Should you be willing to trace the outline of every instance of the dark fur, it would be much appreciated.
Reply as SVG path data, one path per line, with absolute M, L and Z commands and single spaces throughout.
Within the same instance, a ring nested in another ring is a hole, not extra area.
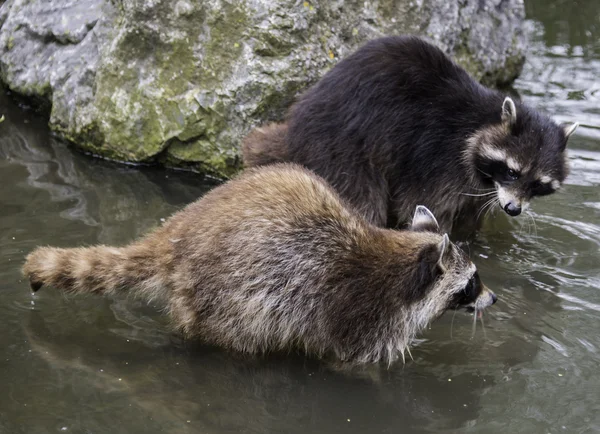
M 517 123 L 509 128 L 502 122 L 501 109 L 505 94 L 482 86 L 436 47 L 416 37 L 400 36 L 377 39 L 370 42 L 338 64 L 300 98 L 288 113 L 285 143 L 265 135 L 261 144 L 254 140 L 243 144 L 244 159 L 251 166 L 269 161 L 270 148 L 277 147 L 278 161 L 283 154 L 291 161 L 304 165 L 325 178 L 372 223 L 381 226 L 395 227 L 409 222 L 411 211 L 421 202 L 434 213 L 444 230 L 450 231 L 454 223 L 474 229 L 477 225 L 476 216 L 485 199 L 462 195 L 480 193 L 482 189 L 495 187 L 493 182 L 476 170 L 476 149 L 469 155 L 468 138 L 485 131 L 515 158 L 533 163 L 533 169 L 551 173 L 562 183 L 567 173 L 564 151 L 566 139 L 563 129 L 547 117 L 521 103 L 517 103 Z M 524 201 L 538 194 L 530 186 L 529 177 L 523 176 L 524 189 L 517 191 Z M 499 128 L 486 131 L 491 125 Z
M 174 325 L 186 334 L 225 347 L 253 353 L 294 348 L 318 355 L 333 353 L 340 359 L 355 362 L 393 361 L 401 354 L 419 331 L 449 308 L 467 307 L 483 308 L 493 302 L 491 292 L 480 286 L 464 301 L 465 290 L 473 279 L 475 267 L 461 250 L 451 244 L 445 236 L 427 229 L 438 229 L 433 217 L 425 208 L 417 212 L 412 231 L 395 231 L 375 227 L 344 205 L 334 190 L 311 172 L 294 165 L 274 165 L 252 170 L 217 188 L 166 221 L 163 226 L 140 240 L 122 248 L 100 246 L 73 249 L 39 248 L 29 255 L 23 269 L 35 290 L 46 284 L 74 293 L 110 293 L 125 291 L 150 299 L 164 299 Z

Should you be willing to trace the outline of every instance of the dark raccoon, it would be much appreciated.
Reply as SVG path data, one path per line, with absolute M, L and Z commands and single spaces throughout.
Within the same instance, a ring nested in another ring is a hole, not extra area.
M 496 298 L 480 281 L 475 266 L 462 251 L 441 234 L 436 220 L 425 207 L 417 207 L 410 230 L 400 231 L 378 228 L 344 205 L 335 191 L 323 180 L 307 170 L 294 165 L 273 165 L 257 170 L 252 170 L 212 191 L 170 218 L 157 230 L 131 245 L 119 248 L 103 246 L 69 249 L 40 247 L 29 255 L 23 269 L 34 290 L 48 284 L 71 293 L 108 294 L 123 290 L 150 299 L 163 299 L 174 325 L 188 336 L 228 348 L 251 353 L 296 349 L 320 356 L 331 354 L 344 361 L 359 363 L 396 360 L 421 330 L 448 309 L 480 310 L 492 304 Z
M 560 187 L 568 172 L 565 151 L 568 137 L 578 125 L 558 126 L 548 117 L 498 91 L 489 89 L 478 83 L 439 49 L 417 37 L 399 36 L 372 40 L 333 68 L 290 109 L 285 124 L 279 128 L 271 125 L 260 138 L 254 133 L 253 140 L 243 143 L 244 158 L 249 166 L 268 163 L 271 155 L 304 165 L 329 181 L 333 187 L 371 222 L 380 226 L 396 227 L 410 221 L 410 210 L 421 202 L 433 211 L 445 232 L 451 230 L 453 225 L 476 228 L 487 205 L 498 203 L 510 215 L 518 215 L 532 197 L 549 194 Z M 280 136 L 286 124 L 285 143 Z

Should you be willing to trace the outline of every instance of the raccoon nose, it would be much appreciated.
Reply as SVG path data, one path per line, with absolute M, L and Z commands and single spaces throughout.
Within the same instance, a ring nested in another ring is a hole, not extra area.
M 516 216 L 520 214 L 521 212 L 521 207 L 517 205 L 516 205 L 511 201 L 505 205 L 504 210 L 508 215 L 512 216 Z
M 497 300 L 497 296 L 493 293 L 491 295 L 492 300 L 492 304 L 495 304 Z

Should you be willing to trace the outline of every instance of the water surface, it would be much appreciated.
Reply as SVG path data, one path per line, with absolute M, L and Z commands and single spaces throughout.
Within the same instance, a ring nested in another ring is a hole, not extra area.
M 124 244 L 157 225 L 162 219 L 212 188 L 195 174 L 119 165 L 81 155 L 51 138 L 43 120 L 15 106 L 8 97 L 0 97 L 0 111 L 8 119 L 0 125 L 0 362 L 0 433 L 235 433 L 558 432 L 600 432 L 600 254 L 600 5 L 597 1 L 577 2 L 536 0 L 526 4 L 535 36 L 524 73 L 515 86 L 524 99 L 561 121 L 579 120 L 582 125 L 570 143 L 572 171 L 563 192 L 535 201 L 531 218 L 524 216 L 511 220 L 500 212 L 490 218 L 470 252 L 487 284 L 498 293 L 500 301 L 487 313 L 485 335 L 480 325 L 471 339 L 472 317 L 462 313 L 449 315 L 434 324 L 412 353 L 415 360 L 388 370 L 346 373 L 334 371 L 324 364 L 296 355 L 254 359 L 199 345 L 188 345 L 169 332 L 158 307 L 123 298 L 67 297 L 47 288 L 33 297 L 18 273 L 24 255 L 38 245 L 74 246 L 93 243 Z

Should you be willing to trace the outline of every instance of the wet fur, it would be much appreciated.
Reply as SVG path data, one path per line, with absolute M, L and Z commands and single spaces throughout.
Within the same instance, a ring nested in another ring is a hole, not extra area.
M 23 270 L 34 290 L 46 284 L 71 293 L 110 294 L 121 290 L 150 299 L 163 300 L 174 325 L 189 337 L 197 337 L 209 343 L 249 353 L 257 353 L 298 348 L 319 356 L 332 354 L 342 360 L 358 363 L 396 360 L 420 331 L 449 308 L 475 272 L 475 267 L 461 250 L 451 244 L 446 236 L 430 231 L 433 218 L 427 211 L 416 222 L 411 231 L 396 231 L 375 227 L 343 203 L 335 191 L 318 176 L 298 166 L 281 164 L 248 171 L 237 178 L 213 190 L 169 219 L 158 229 L 130 245 L 119 248 L 104 246 L 69 249 L 40 247 L 28 256 Z
M 339 63 L 291 107 L 285 124 L 268 126 L 261 136 L 255 133 L 241 145 L 246 165 L 268 164 L 272 154 L 278 162 L 283 156 L 314 171 L 325 178 L 334 188 L 372 223 L 379 226 L 396 227 L 407 224 L 415 205 L 424 204 L 434 213 L 444 231 L 450 231 L 455 226 L 468 232 L 479 227 L 478 211 L 488 198 L 464 195 L 481 193 L 485 189 L 495 187 L 476 169 L 477 138 L 486 136 L 520 159 L 531 163 L 533 172 L 544 169 L 562 183 L 567 174 L 564 130 L 547 117 L 516 101 L 516 120 L 513 126 L 501 115 L 505 94 L 481 85 L 436 47 L 417 37 L 397 36 L 373 40 Z M 284 143 L 280 134 L 287 127 Z

